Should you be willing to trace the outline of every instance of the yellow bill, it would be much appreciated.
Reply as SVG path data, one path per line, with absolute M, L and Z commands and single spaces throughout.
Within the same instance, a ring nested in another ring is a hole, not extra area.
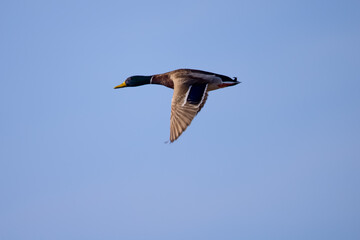
M 126 87 L 126 83 L 124 81 L 123 83 L 115 87 L 114 88 L 114 89 Z

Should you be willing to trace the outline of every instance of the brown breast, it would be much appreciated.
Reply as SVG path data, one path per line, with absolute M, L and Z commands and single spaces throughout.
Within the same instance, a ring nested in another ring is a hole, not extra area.
M 174 84 L 171 78 L 170 79 L 170 74 L 166 73 L 162 74 L 156 75 L 154 75 L 152 79 L 152 84 L 160 84 L 173 89 L 174 88 Z

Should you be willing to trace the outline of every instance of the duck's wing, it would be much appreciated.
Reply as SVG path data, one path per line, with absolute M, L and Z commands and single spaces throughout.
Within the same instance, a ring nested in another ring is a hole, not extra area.
M 202 108 L 206 101 L 208 96 L 207 91 L 208 84 L 204 83 L 199 84 L 185 85 L 176 86 L 174 89 L 174 94 L 172 100 L 171 108 L 170 131 L 170 141 L 172 142 L 176 140 L 186 129 L 190 124 L 193 119 Z

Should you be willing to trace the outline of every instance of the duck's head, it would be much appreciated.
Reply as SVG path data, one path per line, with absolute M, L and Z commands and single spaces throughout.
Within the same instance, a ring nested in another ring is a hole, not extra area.
M 123 82 L 123 83 L 115 87 L 114 88 L 114 89 L 126 87 L 133 87 L 148 84 L 152 83 L 151 82 L 151 80 L 152 76 L 132 76 L 128 78 Z

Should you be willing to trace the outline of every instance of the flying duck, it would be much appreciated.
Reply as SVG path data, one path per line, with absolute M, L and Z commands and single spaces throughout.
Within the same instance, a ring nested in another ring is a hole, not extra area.
M 215 73 L 191 69 L 179 69 L 170 72 L 148 76 L 142 76 L 138 75 L 129 77 L 121 84 L 115 87 L 115 89 L 127 87 L 133 87 L 148 84 L 159 84 L 174 89 L 171 106 L 170 129 L 170 142 L 174 142 L 184 132 L 198 112 L 203 108 L 208 96 L 208 92 L 214 90 L 235 85 L 239 83 L 236 77 L 233 79 L 229 77 Z

